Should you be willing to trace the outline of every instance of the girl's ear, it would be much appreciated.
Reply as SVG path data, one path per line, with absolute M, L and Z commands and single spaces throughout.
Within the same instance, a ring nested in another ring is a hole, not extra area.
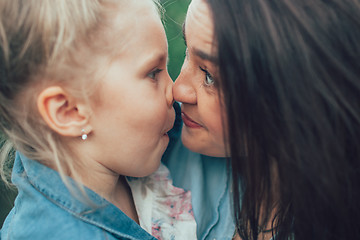
M 91 126 L 89 122 L 90 116 L 90 107 L 80 102 L 65 92 L 64 89 L 58 86 L 51 86 L 43 90 L 39 95 L 37 99 L 37 105 L 39 113 L 50 128 L 59 134 L 63 136 L 69 136 L 76 137 L 80 136 L 85 133 L 88 134 L 92 130 Z

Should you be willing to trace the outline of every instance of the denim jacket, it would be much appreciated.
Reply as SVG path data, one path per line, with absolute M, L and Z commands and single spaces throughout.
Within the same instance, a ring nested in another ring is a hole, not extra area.
M 192 152 L 183 146 L 180 137 L 182 125 L 180 107 L 176 102 L 174 106 L 176 113 L 176 121 L 173 129 L 169 133 L 170 143 L 162 159 L 163 163 L 169 168 L 173 181 L 174 186 L 182 188 L 191 191 L 192 199 L 192 203 L 195 219 L 197 223 L 197 236 L 199 240 L 230 240 L 234 237 L 235 227 L 233 213 L 231 206 L 231 180 L 227 165 L 229 160 L 222 158 L 217 158 L 205 156 L 197 153 Z
M 86 188 L 86 193 L 88 197 L 97 207 L 91 207 L 79 198 L 70 193 L 57 172 L 35 161 L 29 159 L 17 152 L 12 175 L 12 180 L 18 189 L 18 195 L 15 201 L 15 205 L 7 217 L 1 230 L 0 239 L 4 240 L 33 239 L 40 240 L 44 239 L 49 240 L 72 240 L 107 239 L 111 240 L 116 239 L 127 239 L 156 240 L 150 235 L 135 222 L 127 216 L 119 209 L 94 192 Z
M 12 181 L 18 188 L 19 193 L 15 202 L 15 206 L 6 219 L 0 234 L 0 239 L 4 240 L 31 239 L 114 239 L 155 239 L 117 208 L 87 188 L 87 194 L 92 201 L 102 207 L 92 211 L 89 206 L 73 197 L 63 183 L 57 172 L 25 157 L 18 152 L 13 171 Z M 170 138 L 170 143 L 163 157 L 162 161 L 169 169 L 173 179 L 173 185 L 191 191 L 194 215 L 197 223 L 197 235 L 199 240 L 231 240 L 235 229 L 232 213 L 231 204 L 230 178 L 228 172 L 226 159 L 209 157 L 191 152 L 182 145 L 180 138 L 182 124 L 179 106 L 176 102 L 175 107 L 177 116 L 174 128 L 169 134 Z

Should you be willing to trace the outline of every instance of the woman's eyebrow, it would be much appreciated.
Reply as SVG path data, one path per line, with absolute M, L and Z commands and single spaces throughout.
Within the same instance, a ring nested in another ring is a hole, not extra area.
M 183 39 L 184 39 L 185 46 L 187 46 L 187 44 L 185 32 L 185 28 L 186 20 L 185 20 L 182 26 Z
M 209 61 L 215 64 L 219 63 L 218 62 L 218 58 L 215 56 L 209 55 L 209 54 L 202 51 L 198 49 L 194 48 L 193 50 L 194 54 L 201 58 L 202 60 Z
M 201 59 L 212 62 L 212 63 L 217 64 L 218 62 L 218 58 L 215 56 L 210 55 L 196 48 L 193 48 L 189 50 L 191 50 L 195 53 L 194 54 L 201 58 Z M 185 30 L 186 22 L 185 20 L 182 26 L 183 38 L 186 46 L 187 48 L 187 44 Z

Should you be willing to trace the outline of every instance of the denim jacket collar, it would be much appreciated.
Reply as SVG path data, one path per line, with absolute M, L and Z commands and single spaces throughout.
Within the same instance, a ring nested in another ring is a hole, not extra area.
M 12 180 L 16 185 L 21 185 L 21 181 L 28 181 L 32 186 L 49 200 L 61 208 L 83 221 L 103 229 L 119 237 L 129 239 L 156 239 L 142 229 L 141 229 L 139 225 L 127 216 L 119 209 L 115 206 L 91 190 L 85 187 L 85 192 L 91 202 L 95 204 L 96 207 L 91 206 L 86 202 L 81 194 L 77 197 L 72 194 L 63 182 L 58 172 L 43 165 L 34 160 L 30 160 L 21 153 L 17 152 L 13 170 L 13 175 Z M 75 182 L 70 178 L 68 178 L 71 185 L 76 187 Z

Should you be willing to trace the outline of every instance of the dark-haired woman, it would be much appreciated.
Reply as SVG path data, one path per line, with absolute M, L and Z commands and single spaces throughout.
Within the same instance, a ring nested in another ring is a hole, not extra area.
M 184 145 L 194 151 L 215 156 L 231 157 L 231 165 L 233 185 L 233 206 L 237 233 L 244 239 L 296 239 L 360 239 L 360 34 L 360 0 L 355 0 L 193 0 L 189 8 L 183 33 L 187 44 L 187 53 L 183 68 L 174 88 L 174 98 L 182 103 L 183 121 L 182 138 Z

